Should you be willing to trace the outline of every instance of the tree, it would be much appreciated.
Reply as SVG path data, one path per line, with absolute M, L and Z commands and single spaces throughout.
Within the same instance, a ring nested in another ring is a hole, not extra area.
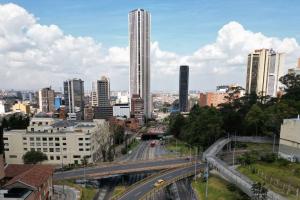
M 123 126 L 117 125 L 111 125 L 111 127 L 114 137 L 114 144 L 117 145 L 122 144 L 124 141 L 125 134 L 125 130 Z
M 268 191 L 264 186 L 264 184 L 262 184 L 259 182 L 255 183 L 253 183 L 251 189 L 253 194 L 252 199 L 255 200 L 265 200 L 267 199 L 267 195 Z
M 169 120 L 169 124 L 167 132 L 169 134 L 179 138 L 183 127 L 185 124 L 185 119 L 180 113 L 176 113 L 176 114 L 171 115 Z
M 257 137 L 258 133 L 263 131 L 263 127 L 265 119 L 265 117 L 264 113 L 260 107 L 256 104 L 254 104 L 251 108 L 247 114 L 245 119 L 246 121 L 246 122 L 250 128 L 251 132 L 253 130 L 252 127 L 255 127 L 255 131 Z
M 31 150 L 31 151 L 26 152 L 23 157 L 23 162 L 26 164 L 34 164 L 44 162 L 42 161 L 48 160 L 47 155 L 40 151 Z
M 283 96 L 284 99 L 290 99 L 298 101 L 300 101 L 300 75 L 292 74 L 286 74 L 286 75 L 280 78 L 280 82 L 284 85 L 285 85 L 285 92 L 286 92 Z

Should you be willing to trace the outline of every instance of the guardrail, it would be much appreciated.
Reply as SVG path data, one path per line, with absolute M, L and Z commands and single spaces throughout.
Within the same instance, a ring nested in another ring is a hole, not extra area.
M 159 191 L 171 184 L 183 179 L 194 175 L 196 173 L 192 172 L 189 172 L 189 173 L 179 176 L 176 177 L 168 181 L 167 181 L 162 185 L 156 188 L 154 188 L 143 195 L 140 199 L 141 200 L 146 200 L 155 194 Z M 200 171 L 200 169 L 197 170 Z
M 133 189 L 138 185 L 142 184 L 148 181 L 157 176 L 161 176 L 165 174 L 170 172 L 170 169 L 166 169 L 164 170 L 157 174 L 157 173 L 151 175 L 129 186 L 126 190 L 126 191 L 120 194 L 116 195 L 111 198 L 111 200 L 116 200 L 120 198 L 125 195 Z M 179 167 L 188 166 L 190 165 L 190 163 L 182 165 Z M 172 172 L 174 169 L 173 167 Z

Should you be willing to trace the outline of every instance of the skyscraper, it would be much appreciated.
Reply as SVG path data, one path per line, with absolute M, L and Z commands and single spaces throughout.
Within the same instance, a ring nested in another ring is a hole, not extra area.
M 179 84 L 179 108 L 180 112 L 187 112 L 188 110 L 188 92 L 189 74 L 189 66 L 183 65 L 184 66 L 180 66 Z
M 39 108 L 41 112 L 53 112 L 55 110 L 54 103 L 55 94 L 54 90 L 50 89 L 52 88 L 50 87 L 46 88 L 43 88 L 39 90 Z
M 150 13 L 142 9 L 137 9 L 130 12 L 128 17 L 129 21 L 129 32 L 130 54 L 130 97 L 132 98 L 133 95 L 138 95 L 144 102 L 144 114 L 146 118 L 151 118 L 151 109 L 150 86 L 150 28 L 151 18 Z
M 104 76 L 102 76 L 101 79 L 94 82 L 93 81 L 92 90 L 92 106 L 99 106 L 101 107 L 110 105 L 110 83 L 108 78 Z
M 248 94 L 253 93 L 264 96 L 267 95 L 274 97 L 276 97 L 279 90 L 279 79 L 282 75 L 282 71 L 284 62 L 284 53 L 277 53 L 271 49 L 259 49 L 261 50 L 256 50 L 252 53 L 248 55 L 247 70 L 246 87 L 246 91 Z
M 65 105 L 68 112 L 69 113 L 81 113 L 80 117 L 79 115 L 76 117 L 81 118 L 83 117 L 84 103 L 84 81 L 83 81 L 80 79 L 71 79 L 64 82 L 64 93 Z

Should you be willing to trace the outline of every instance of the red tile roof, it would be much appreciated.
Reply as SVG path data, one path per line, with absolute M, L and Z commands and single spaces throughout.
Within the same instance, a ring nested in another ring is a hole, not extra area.
M 32 187 L 36 189 L 42 185 L 42 184 L 48 180 L 50 176 L 52 176 L 54 170 L 52 166 L 46 165 L 29 165 L 25 167 L 20 165 L 20 168 L 24 168 L 21 170 L 26 170 L 14 177 L 4 185 L 7 186 L 15 183 L 18 182 L 25 184 Z M 15 169 L 19 168 L 15 166 L 14 166 Z M 29 169 L 26 167 L 30 166 L 30 168 Z M 27 168 L 27 170 L 24 169 Z
M 30 164 L 10 164 L 5 167 L 5 177 L 10 178 L 12 178 L 22 173 L 23 173 L 28 170 L 34 165 Z

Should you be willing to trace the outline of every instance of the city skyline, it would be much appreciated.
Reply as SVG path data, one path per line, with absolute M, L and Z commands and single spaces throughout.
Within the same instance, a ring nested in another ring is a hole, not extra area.
M 103 75 L 110 77 L 112 90 L 128 90 L 129 64 L 129 47 L 120 45 L 108 47 L 102 42 L 90 37 L 78 37 L 79 35 L 65 31 L 65 27 L 56 26 L 56 20 L 52 20 L 44 22 L 43 18 L 39 19 L 41 13 L 25 4 L 17 2 L 21 5 L 24 4 L 24 8 L 14 4 L 1 4 L 1 15 L 5 21 L 1 26 L 4 31 L 2 38 L 1 54 L 4 58 L 0 70 L 1 85 L 3 89 L 36 89 L 51 86 L 56 90 L 61 91 L 63 81 L 72 78 L 81 78 L 89 88 L 92 81 Z M 297 34 L 287 35 L 289 34 L 278 35 L 271 31 L 260 32 L 260 29 L 254 28 L 249 25 L 251 29 L 238 22 L 243 20 L 233 19 L 218 26 L 219 31 L 215 30 L 213 40 L 200 39 L 201 44 L 197 49 L 191 48 L 191 52 L 180 53 L 181 45 L 171 51 L 167 47 L 162 48 L 161 43 L 166 42 L 155 40 L 160 29 L 154 28 L 153 40 L 151 42 L 151 83 L 151 89 L 165 91 L 176 90 L 178 79 L 177 65 L 186 64 L 190 66 L 190 90 L 213 91 L 216 85 L 235 83 L 245 86 L 246 60 L 249 53 L 256 49 L 265 48 L 272 48 L 277 51 L 286 53 L 286 60 L 284 72 L 289 68 L 296 66 L 297 58 L 300 54 L 300 49 L 297 39 Z M 153 6 L 154 14 L 154 22 L 158 23 L 156 17 L 162 17 Z M 127 14 L 130 10 L 123 9 L 118 15 L 127 18 Z M 179 44 L 186 40 L 186 37 L 177 37 Z M 125 36 L 128 32 L 127 28 L 122 30 Z M 118 26 L 120 22 L 116 24 L 112 23 L 111 27 Z M 199 34 L 191 29 L 191 34 Z M 170 33 L 161 31 L 165 36 Z M 44 33 L 44 38 L 38 36 Z M 128 43 L 127 36 L 124 40 Z M 161 26 L 157 24 L 153 27 Z M 209 31 L 205 29 L 203 33 Z

